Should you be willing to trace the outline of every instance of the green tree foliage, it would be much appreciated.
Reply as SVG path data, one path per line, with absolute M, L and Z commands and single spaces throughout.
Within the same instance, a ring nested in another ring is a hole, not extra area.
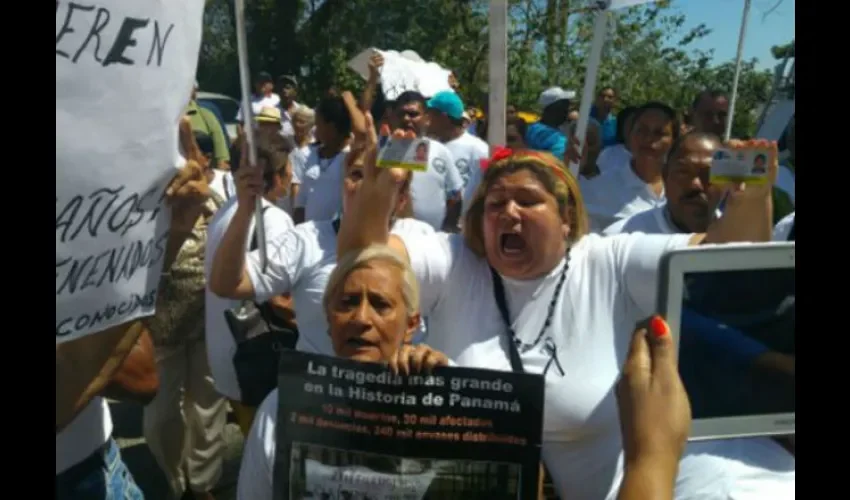
M 247 15 L 251 70 L 265 69 L 273 74 L 292 73 L 301 76 L 301 101 L 313 102 L 331 87 L 359 90 L 364 82 L 346 66 L 349 59 L 366 48 L 410 49 L 453 70 L 461 85 L 461 93 L 469 103 L 484 104 L 488 90 L 488 61 L 487 0 L 248 0 Z M 692 49 L 692 43 L 710 33 L 703 24 L 685 31 L 685 17 L 667 1 L 660 1 L 611 13 L 611 28 L 599 74 L 599 82 L 617 88 L 622 104 L 640 104 L 649 100 L 662 101 L 684 112 L 696 94 L 707 87 L 731 91 L 734 62 L 712 63 L 712 53 Z M 535 110 L 538 93 L 549 85 L 582 90 L 585 63 L 592 36 L 593 17 L 586 12 L 586 0 L 511 0 L 509 16 L 509 101 L 521 109 Z M 232 0 L 209 0 L 205 16 L 204 37 L 198 77 L 204 89 L 238 95 L 238 75 Z M 771 75 L 755 69 L 755 60 L 743 64 L 735 122 L 735 134 L 751 134 L 754 121 L 753 111 L 769 94 Z

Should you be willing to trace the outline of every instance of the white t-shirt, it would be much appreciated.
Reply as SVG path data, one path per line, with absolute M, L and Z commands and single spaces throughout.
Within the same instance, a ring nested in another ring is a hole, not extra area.
M 236 345 L 225 319 L 224 310 L 239 306 L 240 301 L 222 298 L 214 294 L 207 288 L 205 294 L 205 331 L 208 361 L 216 390 L 221 394 L 233 400 L 240 401 L 241 395 L 232 358 L 236 351 Z M 207 230 L 207 244 L 205 256 L 205 274 L 208 281 L 216 251 L 238 207 L 238 200 L 234 196 L 219 209 L 209 224 Z M 267 253 L 270 257 L 274 249 L 270 244 L 295 227 L 290 216 L 264 199 L 262 206 L 266 207 L 263 218 L 265 226 Z M 246 253 L 250 245 L 250 239 L 254 232 L 254 221 L 252 217 L 249 233 L 249 239 L 245 244 Z
M 268 107 L 279 107 L 281 102 L 280 96 L 276 93 L 272 93 L 268 96 L 252 95 L 251 100 L 251 107 L 253 116 L 259 114 L 262 109 Z M 236 120 L 239 122 L 243 122 L 243 110 L 241 106 L 238 110 Z
M 463 193 L 463 201 L 462 214 L 465 214 L 469 208 L 476 190 L 482 181 L 483 180 L 484 172 L 480 167 L 476 168 L 470 168 L 470 176 Z
M 637 176 L 629 166 L 625 168 L 615 168 L 590 179 L 579 177 L 579 184 L 590 219 L 591 228 L 592 232 L 600 232 L 605 228 L 619 220 L 659 205 L 665 201 L 664 192 L 659 196 L 654 193 L 650 186 Z
M 429 160 L 428 169 L 423 172 L 415 172 L 411 184 L 411 191 L 413 214 L 414 218 L 428 223 L 435 229 L 441 229 L 446 213 L 446 200 L 456 193 L 462 192 L 463 183 L 451 153 L 442 143 L 426 138 L 429 142 Z
M 69 425 L 56 435 L 56 474 L 58 475 L 66 470 L 79 463 L 85 459 L 108 441 L 111 436 L 113 428 L 110 412 L 106 400 L 101 397 L 95 397 L 90 402 L 75 418 Z
M 774 227 L 773 236 L 773 241 L 787 241 L 791 230 L 794 225 L 795 217 L 795 212 L 792 212 L 779 221 Z
M 488 144 L 479 138 L 465 131 L 462 135 L 444 144 L 453 157 L 456 168 L 462 180 L 465 194 L 469 185 L 469 181 L 474 179 L 473 174 L 475 170 L 480 170 L 480 161 L 489 157 L 489 148 Z M 466 201 L 464 198 L 464 211 L 466 207 Z
M 546 393 L 542 455 L 561 498 L 614 499 L 622 476 L 622 453 L 617 403 L 612 389 L 619 376 L 636 322 L 654 313 L 659 260 L 666 251 L 686 247 L 692 234 L 664 235 L 635 234 L 606 237 L 591 234 L 578 242 L 570 252 L 569 269 L 551 323 L 541 341 L 521 355 L 526 372 L 546 374 Z M 461 236 L 440 234 L 403 237 L 414 270 L 421 284 L 421 313 L 429 317 L 429 345 L 441 351 L 460 366 L 510 371 L 506 330 L 493 298 L 493 283 L 487 263 L 466 247 Z M 744 478 L 772 484 L 781 482 L 793 499 L 794 491 L 793 458 L 786 453 L 784 463 L 792 469 L 781 473 L 765 470 L 765 459 L 754 450 L 745 464 L 735 465 L 734 474 L 724 467 L 724 476 L 701 484 L 704 471 L 720 468 L 727 458 L 701 454 L 703 443 L 689 445 L 687 457 L 681 463 L 676 498 L 697 498 L 694 492 L 710 487 L 722 492 Z M 564 262 L 550 274 L 537 280 L 521 281 L 504 278 L 506 299 L 517 335 L 526 344 L 538 337 Z M 774 462 L 777 451 L 766 445 Z
M 342 209 L 342 185 L 344 174 L 344 160 L 349 148 L 347 147 L 332 158 L 319 158 L 319 146 L 315 145 L 310 147 L 310 151 L 298 174 L 301 182 L 300 189 L 296 200 L 295 208 L 305 208 L 305 221 L 318 220 L 329 220 L 336 216 Z
M 602 173 L 611 170 L 628 166 L 631 159 L 631 154 L 626 147 L 625 144 L 617 144 L 606 147 L 602 150 L 597 158 L 597 166 L 601 174 Z
M 667 204 L 664 203 L 655 207 L 620 220 L 607 227 L 601 234 L 608 236 L 624 233 L 632 233 L 639 232 L 647 234 L 675 234 L 680 232 L 671 224 L 667 210 Z
M 209 183 L 210 189 L 220 196 L 224 200 L 228 200 L 236 196 L 236 188 L 232 173 L 228 171 L 216 170 L 214 172 L 213 180 Z
M 305 169 L 305 165 L 312 150 L 312 144 L 306 144 L 308 145 L 297 147 L 295 148 L 290 155 L 290 160 L 292 164 L 292 184 L 300 184 Z
M 299 330 L 299 337 L 296 350 L 331 356 L 335 355 L 329 335 L 325 312 L 322 305 L 322 298 L 330 275 L 337 263 L 337 239 L 332 220 L 306 221 L 293 230 L 269 239 L 268 266 L 265 274 L 260 271 L 258 252 L 253 252 L 246 261 L 247 270 L 258 302 L 264 301 L 273 296 L 285 293 L 292 293 Z M 412 219 L 396 219 L 391 232 L 400 236 L 411 234 L 433 234 L 433 230 L 428 224 Z

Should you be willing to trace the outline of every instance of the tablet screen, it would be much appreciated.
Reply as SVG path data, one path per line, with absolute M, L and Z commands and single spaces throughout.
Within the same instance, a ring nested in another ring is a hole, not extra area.
M 679 361 L 680 373 L 691 401 L 693 418 L 697 419 L 795 413 L 795 269 L 789 268 L 756 270 L 685 273 L 679 344 Z

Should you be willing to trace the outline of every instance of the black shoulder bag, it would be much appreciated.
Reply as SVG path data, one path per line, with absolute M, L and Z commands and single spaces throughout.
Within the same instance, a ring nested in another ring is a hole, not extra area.
M 278 318 L 268 303 L 257 304 L 251 301 L 243 301 L 240 306 L 224 311 L 225 319 L 236 343 L 236 350 L 233 361 L 241 394 L 241 402 L 247 406 L 259 406 L 268 394 L 277 386 L 279 354 L 283 349 L 294 349 L 299 335 L 297 329 Z M 254 232 L 249 250 L 252 251 L 258 248 L 256 232 Z

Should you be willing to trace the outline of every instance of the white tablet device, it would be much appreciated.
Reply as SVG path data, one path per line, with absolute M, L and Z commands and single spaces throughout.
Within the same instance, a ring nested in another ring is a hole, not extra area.
M 693 420 L 690 439 L 695 440 L 765 435 L 786 435 L 795 433 L 795 243 L 770 243 L 697 247 L 668 253 L 662 260 L 658 299 L 659 312 L 667 319 L 679 352 L 679 370 L 691 403 Z

